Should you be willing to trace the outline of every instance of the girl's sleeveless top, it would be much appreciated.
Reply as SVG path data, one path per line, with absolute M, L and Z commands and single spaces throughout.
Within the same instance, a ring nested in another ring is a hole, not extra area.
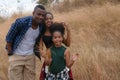
M 53 46 L 49 49 L 51 50 L 51 54 L 52 62 L 49 68 L 50 73 L 55 74 L 59 73 L 60 72 L 65 68 L 66 64 L 64 57 L 64 53 L 66 49 L 64 46 L 58 47 Z

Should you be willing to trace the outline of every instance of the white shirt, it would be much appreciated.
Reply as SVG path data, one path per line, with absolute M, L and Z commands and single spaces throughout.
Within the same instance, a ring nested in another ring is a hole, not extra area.
M 34 50 L 34 46 L 37 36 L 38 38 L 39 32 L 39 27 L 36 29 L 32 29 L 34 28 L 30 27 L 25 34 L 24 38 L 23 39 L 20 44 L 19 44 L 17 48 L 14 52 L 14 54 L 21 55 L 30 55 L 34 53 L 33 50 Z

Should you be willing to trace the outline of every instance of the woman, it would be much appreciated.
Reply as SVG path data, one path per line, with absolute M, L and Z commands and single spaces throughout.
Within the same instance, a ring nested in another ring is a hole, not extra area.
M 50 32 L 50 27 L 53 23 L 53 18 L 54 18 L 52 13 L 48 12 L 47 11 L 45 18 L 45 25 L 46 29 L 45 32 L 42 37 L 40 43 L 40 47 L 41 55 L 43 58 L 46 54 L 43 53 L 43 42 L 45 44 L 46 50 L 46 51 L 51 47 L 53 43 L 52 40 L 52 36 Z M 64 39 L 63 42 L 66 46 L 70 46 L 70 32 L 66 24 L 65 23 L 61 23 L 64 25 L 67 35 L 66 38 L 64 35 Z M 45 70 L 45 62 L 44 64 L 43 62 L 43 64 L 40 76 L 40 80 L 44 80 L 45 75 L 45 71 L 46 70 L 47 73 L 47 68 Z M 69 76 L 71 77 L 71 80 L 72 80 L 72 74 L 70 70 L 69 74 L 70 72 Z M 59 28 L 59 27 L 58 26 L 58 28 Z

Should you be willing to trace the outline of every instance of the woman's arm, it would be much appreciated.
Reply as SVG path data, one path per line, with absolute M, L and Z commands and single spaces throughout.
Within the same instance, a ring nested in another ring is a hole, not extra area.
M 67 46 L 69 47 L 70 46 L 71 38 L 69 37 L 71 37 L 70 33 L 70 29 L 69 29 L 67 24 L 65 23 L 61 23 L 64 25 L 66 32 L 66 39 L 64 36 L 64 42 L 63 43 Z
M 50 65 L 52 61 L 50 49 L 47 49 L 46 53 L 45 60 L 46 65 Z
M 40 47 L 39 45 L 40 49 L 40 53 L 43 58 L 47 57 L 46 56 L 46 54 L 43 50 L 43 40 L 41 36 L 40 43 Z

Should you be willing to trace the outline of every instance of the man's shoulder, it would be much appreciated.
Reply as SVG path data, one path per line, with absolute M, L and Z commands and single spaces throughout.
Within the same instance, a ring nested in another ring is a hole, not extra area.
M 28 21 L 32 19 L 32 16 L 27 16 L 25 17 L 17 18 L 16 20 L 23 22 Z
M 13 24 L 11 25 L 15 27 L 20 27 L 27 26 L 31 25 L 32 21 L 32 16 L 27 16 L 25 17 L 17 18 Z
M 18 23 L 22 23 L 20 24 L 25 23 L 31 21 L 32 21 L 32 16 L 27 16 L 25 17 L 17 18 L 15 22 Z

